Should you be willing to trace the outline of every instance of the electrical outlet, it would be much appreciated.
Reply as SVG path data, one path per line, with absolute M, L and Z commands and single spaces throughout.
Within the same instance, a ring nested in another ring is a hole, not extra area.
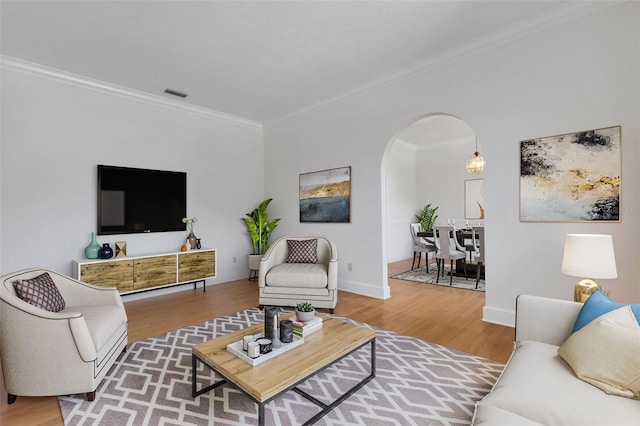
M 347 269 L 350 273 L 352 270 L 352 263 L 348 263 L 347 265 Z
M 233 263 L 237 263 L 237 257 L 235 256 L 233 256 L 233 260 L 232 258 Z

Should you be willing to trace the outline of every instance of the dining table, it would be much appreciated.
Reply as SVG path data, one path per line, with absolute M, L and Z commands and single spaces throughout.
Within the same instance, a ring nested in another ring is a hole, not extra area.
M 464 262 L 466 264 L 467 277 L 475 277 L 476 273 L 477 264 L 473 263 L 467 263 L 466 258 L 456 260 L 455 276 L 464 276 Z M 461 246 L 466 247 L 465 240 L 473 240 L 473 233 L 472 229 L 456 229 L 456 238 Z M 427 239 L 427 241 L 433 243 L 434 234 L 433 230 L 428 230 L 426 231 L 421 231 L 416 233 L 417 236 Z M 481 278 L 484 279 L 484 268 L 481 269 Z M 478 238 L 478 234 L 476 232 L 476 238 Z

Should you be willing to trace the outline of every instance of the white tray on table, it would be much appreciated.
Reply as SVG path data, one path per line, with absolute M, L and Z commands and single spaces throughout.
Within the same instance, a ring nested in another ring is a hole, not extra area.
M 265 354 L 261 354 L 256 358 L 250 358 L 243 349 L 243 342 L 242 339 L 231 344 L 227 345 L 227 350 L 239 358 L 253 366 L 258 365 L 275 357 L 290 350 L 303 344 L 305 338 L 294 335 L 292 343 L 281 343 L 281 348 L 272 348 L 271 352 Z M 262 333 L 255 336 L 256 339 L 260 338 L 264 335 Z

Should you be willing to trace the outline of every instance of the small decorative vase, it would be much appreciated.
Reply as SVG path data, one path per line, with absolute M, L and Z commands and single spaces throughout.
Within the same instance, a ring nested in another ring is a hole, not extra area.
M 105 242 L 99 252 L 99 255 L 100 259 L 110 259 L 113 255 L 113 251 L 109 244 Z
M 314 318 L 315 314 L 315 310 L 310 312 L 303 312 L 296 310 L 296 318 L 301 322 L 306 322 L 310 321 Z
M 99 256 L 99 252 L 101 248 L 97 241 L 95 232 L 92 232 L 92 237 L 91 242 L 85 249 L 85 257 L 88 259 L 97 259 Z
M 198 240 L 194 233 L 192 232 L 188 234 L 187 240 L 189 241 L 190 247 L 191 249 L 195 249 L 197 248 Z

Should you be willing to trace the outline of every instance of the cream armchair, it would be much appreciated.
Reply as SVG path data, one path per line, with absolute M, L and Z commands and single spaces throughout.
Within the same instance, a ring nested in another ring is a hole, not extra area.
M 87 400 L 93 400 L 97 387 L 117 358 L 127 347 L 127 315 L 117 289 L 92 286 L 46 269 L 30 269 L 0 276 L 0 358 L 5 388 L 8 394 L 8 404 L 13 403 L 18 396 L 42 396 L 87 393 Z M 65 308 L 58 312 L 51 312 L 28 303 L 18 297 L 13 285 L 14 281 L 31 279 L 45 273 L 49 274 L 65 302 Z
M 258 276 L 259 294 L 259 303 L 262 307 L 266 305 L 285 306 L 294 306 L 298 303 L 304 301 L 312 303 L 316 308 L 324 308 L 333 313 L 337 300 L 337 276 L 338 262 L 336 246 L 332 241 L 324 237 L 283 237 L 272 244 L 260 261 Z M 287 261 L 290 256 L 288 240 L 300 241 L 317 240 L 316 254 L 318 263 L 288 263 Z

